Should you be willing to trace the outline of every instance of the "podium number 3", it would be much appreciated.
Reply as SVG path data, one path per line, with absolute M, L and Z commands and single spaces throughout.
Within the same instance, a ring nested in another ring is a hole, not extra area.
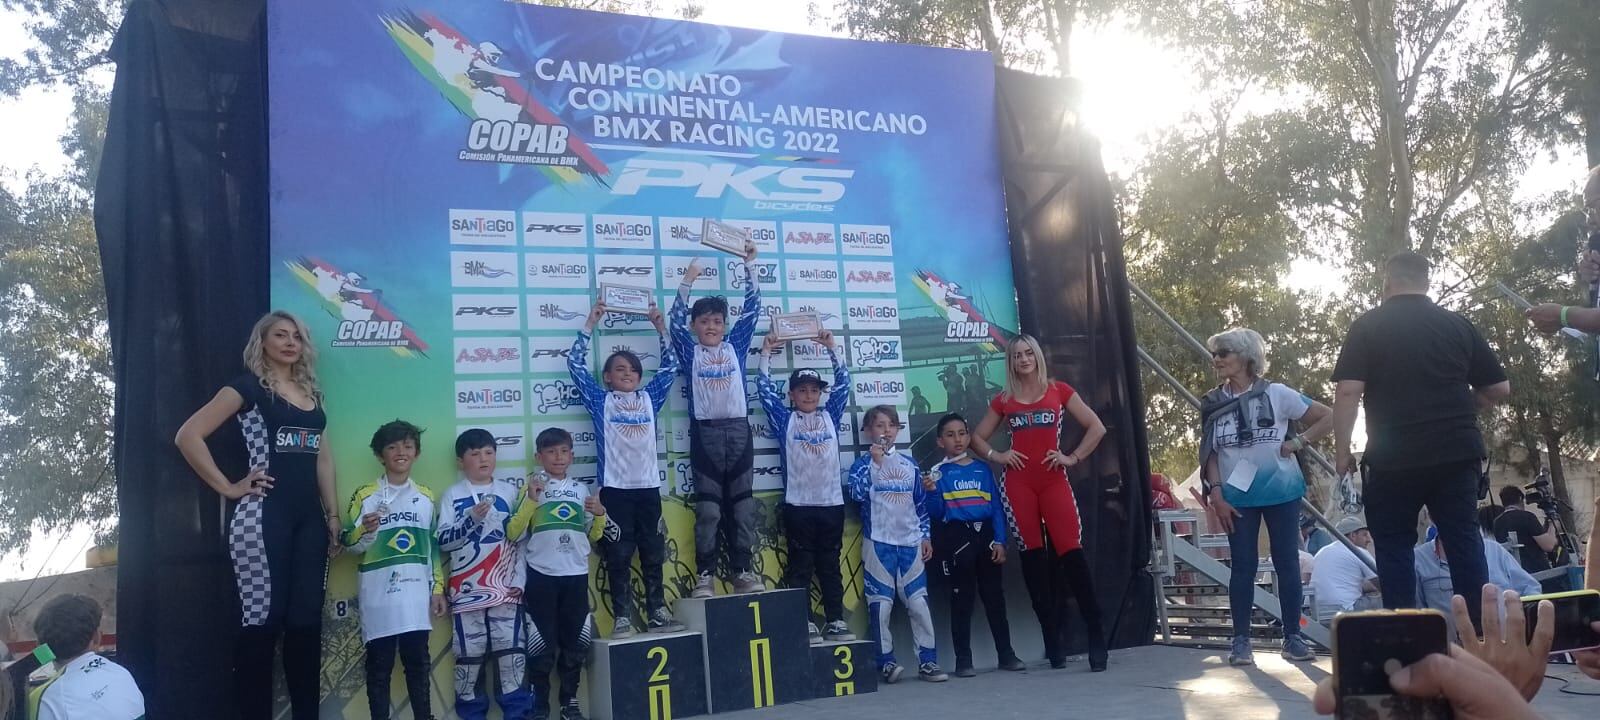
M 839 661 L 840 665 L 834 672 L 836 679 L 845 680 L 849 679 L 853 676 L 855 671 L 853 665 L 853 655 L 851 647 L 847 645 L 840 645 L 835 648 L 834 654 Z
M 668 650 L 664 647 L 659 646 L 650 648 L 646 657 L 658 659 L 658 663 L 648 682 L 653 683 L 667 682 L 671 679 L 665 671 L 668 658 Z

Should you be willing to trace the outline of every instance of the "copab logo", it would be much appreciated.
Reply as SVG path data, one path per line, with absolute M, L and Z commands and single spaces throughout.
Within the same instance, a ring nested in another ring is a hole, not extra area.
M 874 336 L 852 338 L 852 343 L 855 361 L 863 363 L 874 363 L 897 362 L 901 360 L 901 341 L 897 339 L 882 338 Z
M 569 381 L 557 379 L 549 381 L 533 383 L 531 390 L 535 401 L 535 411 L 539 413 L 546 413 L 557 410 L 566 410 L 581 407 L 582 403 L 581 395 L 577 386 Z
M 364 347 L 406 345 L 404 322 L 399 321 L 386 321 L 378 320 L 356 321 L 347 320 L 339 322 L 332 347 Z
M 947 324 L 945 341 L 990 341 L 990 324 L 985 321 L 951 321 Z

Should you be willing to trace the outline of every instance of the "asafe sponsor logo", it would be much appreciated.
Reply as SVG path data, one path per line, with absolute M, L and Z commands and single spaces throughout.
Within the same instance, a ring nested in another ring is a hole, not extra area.
M 588 288 L 591 284 L 592 266 L 588 256 L 581 254 L 562 253 L 558 254 L 537 254 L 529 253 L 524 256 L 525 273 L 529 289 L 558 288 Z
M 456 337 L 455 342 L 455 372 L 461 374 L 516 373 L 522 371 L 522 352 L 520 339 L 512 337 L 473 338 L 467 337 Z
M 471 295 L 460 294 L 452 296 L 452 327 L 457 330 L 520 330 L 520 297 L 513 295 Z
M 852 330 L 862 329 L 871 330 L 899 329 L 898 307 L 896 299 L 890 298 L 882 299 L 851 299 L 847 310 L 849 326 Z
M 675 188 L 692 190 L 692 196 L 699 198 L 721 198 L 731 194 L 750 201 L 755 209 L 764 210 L 830 212 L 846 192 L 845 181 L 853 177 L 855 171 L 846 169 L 761 165 L 744 167 L 730 163 L 708 163 L 631 157 L 623 167 L 612 189 L 612 194 L 632 196 L 647 188 Z
M 839 292 L 841 276 L 836 263 L 828 260 L 815 260 L 791 259 L 787 262 L 787 286 L 790 291 L 818 291 Z
M 808 253 L 833 254 L 836 250 L 836 236 L 833 224 L 823 223 L 795 223 L 782 223 L 783 250 L 789 253 Z
M 895 288 L 895 277 L 892 263 L 882 262 L 844 262 L 846 292 L 893 292 Z
M 899 367 L 903 365 L 902 342 L 899 337 L 871 336 L 857 336 L 850 339 L 852 350 L 852 360 L 863 367 Z
M 649 216 L 623 215 L 593 215 L 592 230 L 595 247 L 606 248 L 654 248 L 654 220 Z
M 459 209 L 450 209 L 449 214 L 450 240 L 451 244 L 514 246 L 516 242 L 517 225 L 515 211 L 502 211 Z
M 480 381 L 457 381 L 455 402 L 457 417 L 481 417 L 518 416 L 524 414 L 524 389 L 521 380 L 484 380 Z
M 531 386 L 531 391 L 534 412 L 541 414 L 556 412 L 563 412 L 582 408 L 581 395 L 576 385 L 568 380 L 559 379 L 546 381 L 534 381 Z
M 524 241 L 526 245 L 536 247 L 583 247 L 587 245 L 587 217 L 580 213 L 562 213 L 527 211 L 522 214 Z
M 892 235 L 888 226 L 876 225 L 840 225 L 840 236 L 844 253 L 852 255 L 870 255 L 887 256 L 892 254 Z
M 905 404 L 906 385 L 903 374 L 896 373 L 853 379 L 852 388 L 857 404 L 864 407 L 880 404 L 892 404 L 897 406 Z
M 518 287 L 518 280 L 516 271 L 517 257 L 515 253 L 475 252 L 451 252 L 452 284 L 459 287 Z

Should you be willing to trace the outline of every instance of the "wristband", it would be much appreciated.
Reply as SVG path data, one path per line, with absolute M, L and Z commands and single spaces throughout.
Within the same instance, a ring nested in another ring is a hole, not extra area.
M 987 452 L 985 458 L 992 460 L 995 454 L 995 450 L 991 447 Z
M 1569 327 L 1568 322 L 1568 313 L 1570 309 L 1570 306 L 1562 306 L 1560 310 L 1559 319 L 1561 327 L 1565 328 Z

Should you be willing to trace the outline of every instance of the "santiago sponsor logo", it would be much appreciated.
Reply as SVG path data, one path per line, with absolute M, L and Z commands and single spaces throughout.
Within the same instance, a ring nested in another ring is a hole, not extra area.
M 649 216 L 627 215 L 593 215 L 592 228 L 595 248 L 651 249 L 655 247 L 653 219 Z
M 529 253 L 524 256 L 524 264 L 528 287 L 532 289 L 556 288 L 575 289 L 585 289 L 591 286 L 592 268 L 588 255 L 571 253 L 549 254 L 537 254 Z
M 522 369 L 522 352 L 520 339 L 515 337 L 456 337 L 455 342 L 455 373 L 462 374 L 519 373 Z
M 455 330 L 519 330 L 521 325 L 520 308 L 520 297 L 513 295 L 474 295 L 458 294 L 452 296 L 452 325 Z
M 756 245 L 758 252 L 765 254 L 778 252 L 778 246 L 776 224 L 771 221 L 762 221 L 729 219 L 723 221 L 727 224 L 744 230 L 749 233 L 751 241 Z
M 527 295 L 527 302 L 529 311 L 528 330 L 578 330 L 582 328 L 589 308 L 589 301 L 587 297 L 579 295 Z
M 466 209 L 449 209 L 450 240 L 451 244 L 512 246 L 516 244 L 517 225 L 515 211 L 476 210 Z
M 885 373 L 866 377 L 856 377 L 852 379 L 852 388 L 857 406 L 866 407 L 880 404 L 905 405 L 906 387 L 903 373 Z
M 798 368 L 831 368 L 832 361 L 825 347 L 819 343 L 811 340 L 799 340 L 788 343 L 793 357 L 793 367 Z
M 563 337 L 529 337 L 527 341 L 527 354 L 530 373 L 560 373 L 564 374 L 568 372 L 567 363 L 571 350 L 571 341 Z
M 826 223 L 786 222 L 782 224 L 783 250 L 788 253 L 826 254 L 831 255 L 837 251 L 837 246 L 834 225 Z
M 900 326 L 897 301 L 893 298 L 871 299 L 861 299 L 851 298 L 849 302 L 847 311 L 850 330 L 898 330 Z
M 788 291 L 811 291 L 838 292 L 840 288 L 840 275 L 837 263 L 831 260 L 816 260 L 788 259 L 787 264 Z
M 512 253 L 476 252 L 451 252 L 452 285 L 460 287 L 519 287 L 516 275 L 517 255 Z
M 682 282 L 686 276 L 688 267 L 698 258 L 679 256 L 666 256 L 661 258 L 662 270 L 660 289 L 675 290 Z M 693 287 L 703 290 L 720 290 L 722 286 L 723 266 L 716 262 L 701 262 L 701 274 Z
M 880 292 L 891 293 L 895 291 L 895 277 L 893 264 L 888 262 L 853 262 L 847 261 L 843 263 L 845 272 L 845 292 Z
M 844 255 L 866 255 L 887 256 L 892 255 L 892 235 L 888 226 L 878 225 L 840 225 L 840 234 Z
M 455 404 L 457 417 L 494 417 L 519 416 L 524 414 L 524 390 L 522 380 L 482 380 L 478 381 L 456 381 Z
M 531 387 L 534 413 L 541 414 L 560 412 L 571 413 L 571 411 L 583 409 L 581 395 L 576 385 L 569 380 L 557 379 L 544 381 L 533 381 Z
M 482 428 L 495 437 L 496 443 L 496 458 L 498 463 L 510 463 L 521 462 L 526 459 L 528 450 L 527 445 L 526 428 L 519 424 L 489 424 L 457 425 L 456 430 L 457 435 L 473 428 Z
M 587 217 L 581 213 L 566 213 L 526 211 L 522 214 L 525 245 L 532 247 L 575 247 L 579 248 L 587 246 Z
M 845 180 L 851 179 L 856 171 L 848 169 L 759 165 L 746 167 L 729 163 L 713 163 L 633 157 L 625 163 L 611 189 L 612 194 L 628 196 L 636 195 L 646 188 L 675 188 L 685 191 L 693 188 L 692 196 L 698 198 L 724 198 L 729 191 L 750 202 L 754 210 L 832 212 L 835 203 L 844 197 L 846 190 Z
M 899 367 L 903 366 L 902 343 L 899 337 L 877 336 L 855 336 L 850 339 L 853 362 L 863 367 Z

